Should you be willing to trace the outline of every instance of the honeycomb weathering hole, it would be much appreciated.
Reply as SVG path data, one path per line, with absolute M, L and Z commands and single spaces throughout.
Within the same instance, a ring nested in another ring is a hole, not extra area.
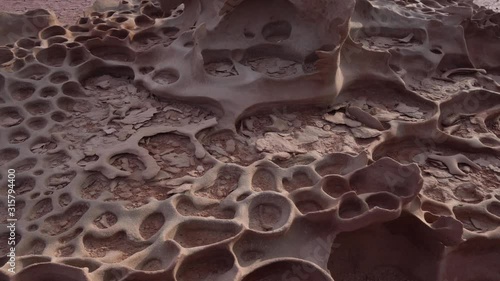
M 8 162 L 14 159 L 20 155 L 19 150 L 14 148 L 6 148 L 1 150 L 0 151 L 0 165 L 3 165 Z
M 50 81 L 55 84 L 58 84 L 63 83 L 69 80 L 69 74 L 64 72 L 56 72 L 50 76 Z
M 51 111 L 52 107 L 50 102 L 43 100 L 35 100 L 25 104 L 25 107 L 28 112 L 32 115 L 36 116 L 37 115 L 43 115 Z
M 64 84 L 63 83 L 62 90 L 63 94 L 67 95 L 68 96 L 77 98 L 80 97 L 86 97 L 87 95 L 82 88 L 79 83 L 72 81 L 71 81 Z
M 249 206 L 249 227 L 254 230 L 259 231 L 273 231 L 279 229 L 285 225 L 292 214 L 291 205 L 287 199 L 280 195 L 271 193 L 263 193 L 253 198 Z
M 381 193 L 373 194 L 366 198 L 366 200 L 365 200 L 371 210 L 373 208 L 378 208 L 388 210 L 396 210 L 400 208 L 400 202 L 399 198 L 395 196 L 390 193 L 383 192 Z
M 239 233 L 241 229 L 239 226 L 233 223 L 225 222 L 197 220 L 192 219 L 182 223 L 175 229 L 171 235 L 173 240 L 180 244 L 182 247 L 189 248 L 209 245 L 217 243 L 233 237 Z
M 158 232 L 162 227 L 165 222 L 165 220 L 164 216 L 160 213 L 155 213 L 150 215 L 141 223 L 140 230 L 141 235 L 144 239 L 148 239 L 150 238 Z
M 4 48 L 0 48 L 0 65 L 5 63 L 11 61 L 14 57 L 13 53 L 8 49 Z
M 59 44 L 55 44 L 45 49 L 43 49 L 36 54 L 36 59 L 40 62 L 47 65 L 52 66 L 62 66 L 66 58 L 67 54 L 67 50 L 65 46 Z
M 286 21 L 275 21 L 267 24 L 262 28 L 262 36 L 268 41 L 275 43 L 288 39 L 290 36 L 292 31 L 292 27 L 290 23 Z
M 41 39 L 48 39 L 51 37 L 57 36 L 64 35 L 66 34 L 66 30 L 63 27 L 55 25 L 47 28 L 41 31 L 40 35 Z
M 325 177 L 322 183 L 322 187 L 323 191 L 334 198 L 338 198 L 342 196 L 344 194 L 350 191 L 351 191 L 351 189 L 349 185 L 349 182 L 343 177 L 335 175 L 333 175 Z
M 179 74 L 176 70 L 172 69 L 164 69 L 166 70 L 161 70 L 153 74 L 153 81 L 161 85 L 166 85 L 174 83 L 179 80 Z
M 361 215 L 367 211 L 367 208 L 364 201 L 362 201 L 359 197 L 355 196 L 346 196 L 341 200 L 338 212 L 340 218 L 345 219 L 351 219 L 357 217 Z
M 233 268 L 235 261 L 233 254 L 227 250 L 221 249 L 209 249 L 195 253 L 181 261 L 179 268 L 176 275 L 176 279 L 179 281 L 190 281 L 209 280 L 211 279 L 216 280 L 229 273 L 229 271 Z
M 35 130 L 39 130 L 43 129 L 48 125 L 48 121 L 44 118 L 40 117 L 35 117 L 28 119 L 26 122 L 26 124 L 30 129 Z
M 254 270 L 243 278 L 242 281 L 262 281 L 285 280 L 321 281 L 329 281 L 333 280 L 323 271 L 309 262 L 298 260 L 282 260 L 263 265 Z
M 327 209 L 329 204 L 329 197 L 328 199 L 321 196 L 321 193 L 309 190 L 303 190 L 305 191 L 300 191 L 294 194 L 293 194 L 292 198 L 298 210 L 303 214 L 318 212 Z
M 81 269 L 75 267 L 58 264 L 48 263 L 40 263 L 28 267 L 23 270 L 16 276 L 15 281 L 49 281 L 56 280 L 79 281 L 89 281 L 84 271 Z
M 28 78 L 34 80 L 40 80 L 44 78 L 50 71 L 50 69 L 40 64 L 32 64 L 24 68 L 18 73 L 19 77 L 24 78 Z
M 14 107 L 2 107 L 4 108 L 0 108 L 0 125 L 4 127 L 12 127 L 20 124 L 24 119 L 21 112 L 18 108 Z
M 31 97 L 35 91 L 35 87 L 33 84 L 24 82 L 15 82 L 9 86 L 8 87 L 12 97 L 16 100 L 21 101 L 25 100 Z

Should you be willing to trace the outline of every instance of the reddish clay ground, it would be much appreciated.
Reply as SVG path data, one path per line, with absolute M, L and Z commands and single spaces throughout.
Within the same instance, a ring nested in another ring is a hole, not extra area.
M 16 12 L 21 13 L 31 9 L 42 8 L 54 11 L 58 17 L 62 24 L 71 24 L 75 22 L 78 17 L 82 16 L 84 11 L 87 7 L 91 6 L 94 1 L 92 0 L 1 0 L 0 7 L 1 11 L 12 12 Z
M 4 3 L 0 4 L 2 11 L 13 12 L 24 12 L 30 9 L 43 8 L 51 10 L 55 12 L 62 24 L 71 24 L 75 22 L 78 17 L 83 15 L 84 10 L 93 4 L 94 0 L 46 0 L 48 1 L 40 0 L 0 0 Z M 500 0 L 476 0 L 475 2 L 479 4 L 495 10 L 500 10 Z

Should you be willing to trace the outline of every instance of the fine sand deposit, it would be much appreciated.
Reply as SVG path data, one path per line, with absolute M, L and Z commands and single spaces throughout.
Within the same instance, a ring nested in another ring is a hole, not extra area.
M 60 22 L 53 12 L 39 9 L 20 14 L 0 13 L 0 243 L 1 262 L 0 281 L 276 281 L 500 281 L 500 15 L 468 0 L 167 0 L 147 1 L 99 1 L 90 8 L 81 8 L 88 16 Z M 9 169 L 15 169 L 16 213 L 16 273 L 11 273 L 7 201 Z

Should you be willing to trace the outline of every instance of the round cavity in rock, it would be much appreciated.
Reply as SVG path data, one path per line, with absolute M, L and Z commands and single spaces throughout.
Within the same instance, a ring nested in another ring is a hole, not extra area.
M 110 212 L 106 212 L 97 217 L 94 221 L 94 223 L 98 228 L 102 229 L 106 229 L 116 224 L 118 220 L 118 217 L 114 214 Z
M 287 223 L 292 211 L 290 202 L 283 196 L 273 193 L 262 193 L 253 198 L 249 206 L 249 228 L 258 231 L 273 231 L 282 227 Z
M 114 21 L 118 23 L 122 23 L 128 20 L 128 18 L 126 17 L 118 17 L 114 18 Z
M 139 230 L 142 237 L 147 240 L 154 236 L 163 226 L 165 222 L 165 217 L 160 213 L 154 213 L 150 215 L 141 223 Z
M 69 50 L 69 65 L 72 66 L 76 66 L 81 64 L 85 62 L 89 59 L 89 53 L 87 49 L 82 46 L 78 47 L 76 47 Z
M 390 193 L 384 192 L 380 192 L 382 193 L 377 193 L 369 196 L 365 201 L 370 209 L 377 207 L 378 208 L 388 210 L 397 210 L 400 206 L 400 202 L 399 198 Z
M 263 168 L 259 168 L 254 174 L 252 178 L 252 186 L 256 191 L 277 190 L 276 178 L 275 177 L 272 172 L 268 170 Z
M 67 50 L 65 46 L 56 44 L 49 47 L 40 51 L 36 55 L 37 60 L 42 63 L 51 66 L 62 66 L 65 59 L 67 55 Z
M 292 179 L 286 179 L 288 178 L 283 179 L 283 188 L 289 192 L 292 192 L 297 189 L 299 189 L 305 187 L 311 186 L 314 184 L 313 182 L 306 173 L 302 171 L 299 171 L 294 173 Z
M 3 64 L 10 61 L 14 59 L 14 55 L 9 49 L 5 48 L 0 48 L 0 64 Z
M 242 194 L 237 197 L 237 201 L 240 202 L 238 201 L 242 201 L 249 197 L 251 194 L 252 193 L 246 193 Z
M 43 115 L 51 111 L 51 104 L 49 101 L 43 100 L 35 100 L 29 102 L 24 105 L 26 109 L 30 114 L 35 116 L 39 115 Z
M 10 134 L 9 137 L 9 143 L 13 144 L 17 144 L 21 143 L 25 141 L 30 137 L 30 133 L 25 129 L 21 129 L 23 128 L 19 129 L 18 129 Z
M 431 224 L 435 222 L 439 219 L 439 216 L 437 216 L 433 214 L 428 212 L 424 212 L 424 219 L 427 223 Z
M 151 3 L 147 3 L 149 4 L 145 4 L 141 9 L 141 14 L 147 15 L 148 17 L 153 18 L 162 18 L 164 15 L 164 13 L 162 9 L 156 6 Z
M 497 202 L 493 201 L 487 205 L 487 211 L 492 214 L 500 218 L 500 202 Z
M 30 176 L 19 176 L 21 177 L 16 178 L 16 192 L 19 194 L 24 194 L 29 192 L 33 190 L 36 184 L 36 179 Z M 32 199 L 34 199 L 33 196 Z
M 27 230 L 30 232 L 34 232 L 34 231 L 38 230 L 39 226 L 38 228 L 38 225 L 32 225 L 28 226 Z
M 60 26 L 55 25 L 46 28 L 40 32 L 40 37 L 43 39 L 47 39 L 51 37 L 63 35 L 65 35 L 67 30 Z
M 437 47 L 433 47 L 435 48 L 431 48 L 430 51 L 435 54 L 440 55 L 444 54 L 443 53 L 441 49 Z
M 343 219 L 350 219 L 358 216 L 362 214 L 367 211 L 367 207 L 364 202 L 359 197 L 355 196 L 350 196 L 346 198 L 344 198 L 341 200 L 338 213 L 339 213 L 339 217 Z
M 40 80 L 46 76 L 50 71 L 51 70 L 47 67 L 37 63 L 36 64 L 32 64 L 26 67 L 20 71 L 18 73 L 18 77 L 26 79 L 39 80 Z
M 71 195 L 67 193 L 63 193 L 59 198 L 59 204 L 61 207 L 65 207 L 69 205 L 72 201 Z
M 237 280 L 226 275 L 223 279 L 220 277 L 224 275 L 233 268 L 235 261 L 233 254 L 227 250 L 223 249 L 215 249 L 211 248 L 200 252 L 197 252 L 187 257 L 182 261 L 176 274 L 176 280 L 182 281 L 217 280 Z
M 0 166 L 4 165 L 6 163 L 11 161 L 17 157 L 19 156 L 19 150 L 14 148 L 7 148 L 0 150 Z
M 174 241 L 175 241 L 185 248 L 190 248 L 204 246 L 214 244 L 228 239 L 237 235 L 242 228 L 236 224 L 231 222 L 227 222 L 211 220 L 204 220 L 192 219 L 179 224 L 177 228 L 170 235 Z
M 62 90 L 63 94 L 64 94 L 71 97 L 77 97 L 75 98 L 82 97 L 87 97 L 86 93 L 84 91 L 80 85 L 80 84 L 74 81 L 71 81 L 64 84 L 63 83 Z
M 52 199 L 50 198 L 46 198 L 39 201 L 35 204 L 31 210 L 28 220 L 35 220 L 49 213 L 53 210 Z
M 14 71 L 18 71 L 23 68 L 26 64 L 25 60 L 23 59 L 17 59 L 17 57 L 12 65 L 12 68 Z
M 340 176 L 334 175 L 329 175 L 331 176 L 326 176 L 323 180 L 322 187 L 323 191 L 329 195 L 334 198 L 338 198 L 340 197 L 351 190 L 349 183 L 346 179 Z
M 243 32 L 244 37 L 250 39 L 255 37 L 255 33 L 254 33 L 250 31 L 245 28 Z
M 27 38 L 23 38 L 19 40 L 16 43 L 17 46 L 26 49 L 31 49 L 35 47 L 36 45 L 34 40 Z
M 164 69 L 155 73 L 153 77 L 153 81 L 161 85 L 166 85 L 174 83 L 179 80 L 179 74 L 176 70 L 172 69 Z
M 28 54 L 27 50 L 23 49 L 17 49 L 15 52 L 15 56 L 18 58 L 23 58 L 27 56 Z
M 55 263 L 44 262 L 32 265 L 19 272 L 16 276 L 16 281 L 49 281 L 54 280 L 77 281 L 89 281 L 84 271 L 78 268 Z M 45 248 L 45 243 L 43 242 L 43 248 Z
M 291 36 L 292 27 L 290 23 L 286 21 L 274 21 L 265 25 L 262 29 L 262 34 L 265 39 L 270 42 L 277 43 L 287 39 Z
M 12 170 L 13 168 L 16 172 L 21 173 L 31 170 L 32 168 L 36 166 L 37 162 L 38 162 L 36 158 L 28 158 L 17 162 L 12 165 Z
M 114 37 L 120 39 L 124 39 L 128 37 L 129 36 L 129 32 L 126 30 L 122 29 L 118 30 L 114 29 L 109 32 L 109 36 Z
M 24 116 L 22 115 L 21 114 L 21 110 L 16 107 L 3 107 L 5 108 L 0 108 L 0 125 L 4 127 L 10 127 L 18 125 L 24 120 Z
M 244 277 L 241 281 L 265 281 L 284 280 L 317 281 L 328 281 L 333 280 L 326 273 L 311 263 L 306 261 L 298 260 L 282 260 L 263 265 L 254 270 Z
M 135 18 L 135 24 L 140 27 L 145 27 L 154 24 L 155 21 L 151 18 L 146 15 L 140 15 Z
M 88 27 L 84 27 L 76 25 L 74 25 L 67 28 L 72 32 L 88 32 L 90 31 Z
M 34 117 L 27 120 L 26 125 L 30 128 L 34 130 L 40 130 L 46 127 L 48 123 L 48 122 L 45 118 L 39 117 Z
M 46 41 L 48 42 L 48 46 L 54 45 L 55 44 L 59 44 L 63 43 L 68 42 L 68 39 L 64 37 L 60 36 L 57 36 L 55 37 L 50 38 Z
M 75 47 L 80 47 L 81 45 L 80 43 L 76 42 L 68 42 L 70 43 L 66 43 L 65 45 L 68 49 L 77 48 Z
M 295 204 L 301 213 L 304 214 L 315 212 L 317 212 L 323 210 L 322 206 L 317 202 L 313 200 L 303 200 L 301 201 L 295 202 Z
M 468 203 L 478 203 L 484 200 L 484 195 L 476 185 L 472 183 L 468 182 L 469 183 L 463 183 L 456 187 L 453 191 L 454 194 L 460 201 Z
M 140 32 L 138 33 L 133 36 L 133 41 L 134 45 L 143 46 L 148 46 L 155 43 L 160 41 L 161 37 L 155 33 L 150 31 L 144 30 L 146 31 Z
M 40 97 L 44 98 L 48 98 L 56 96 L 58 92 L 57 88 L 50 86 L 48 87 L 44 87 L 46 88 L 41 89 L 40 93 Z
M 484 145 L 492 147 L 500 146 L 500 140 L 496 139 L 498 138 L 488 137 L 482 137 L 478 139 L 484 144 Z
M 67 117 L 66 116 L 63 112 L 59 111 L 55 111 L 57 112 L 53 112 L 50 117 L 51 117 L 52 120 L 59 123 L 66 121 Z
M 154 69 L 154 67 L 140 67 L 139 69 L 140 73 L 144 75 L 149 73 L 153 71 Z
M 487 213 L 477 209 L 473 207 L 465 207 L 457 206 L 453 208 L 453 212 L 458 220 L 462 223 L 464 228 L 470 231 L 478 233 L 482 233 L 496 229 L 500 224 L 500 219 Z
M 102 31 L 107 31 L 114 28 L 113 26 L 105 24 L 100 24 L 96 26 L 95 29 L 95 30 Z
M 58 84 L 63 83 L 69 80 L 69 74 L 65 72 L 57 72 L 53 74 L 49 77 L 51 83 Z
M 180 31 L 179 28 L 175 27 L 165 27 L 161 29 L 162 34 L 168 37 L 172 37 L 174 36 Z
M 33 84 L 25 82 L 15 82 L 11 84 L 10 84 L 8 88 L 12 98 L 18 101 L 22 101 L 27 99 L 31 97 L 35 91 L 35 87 Z

